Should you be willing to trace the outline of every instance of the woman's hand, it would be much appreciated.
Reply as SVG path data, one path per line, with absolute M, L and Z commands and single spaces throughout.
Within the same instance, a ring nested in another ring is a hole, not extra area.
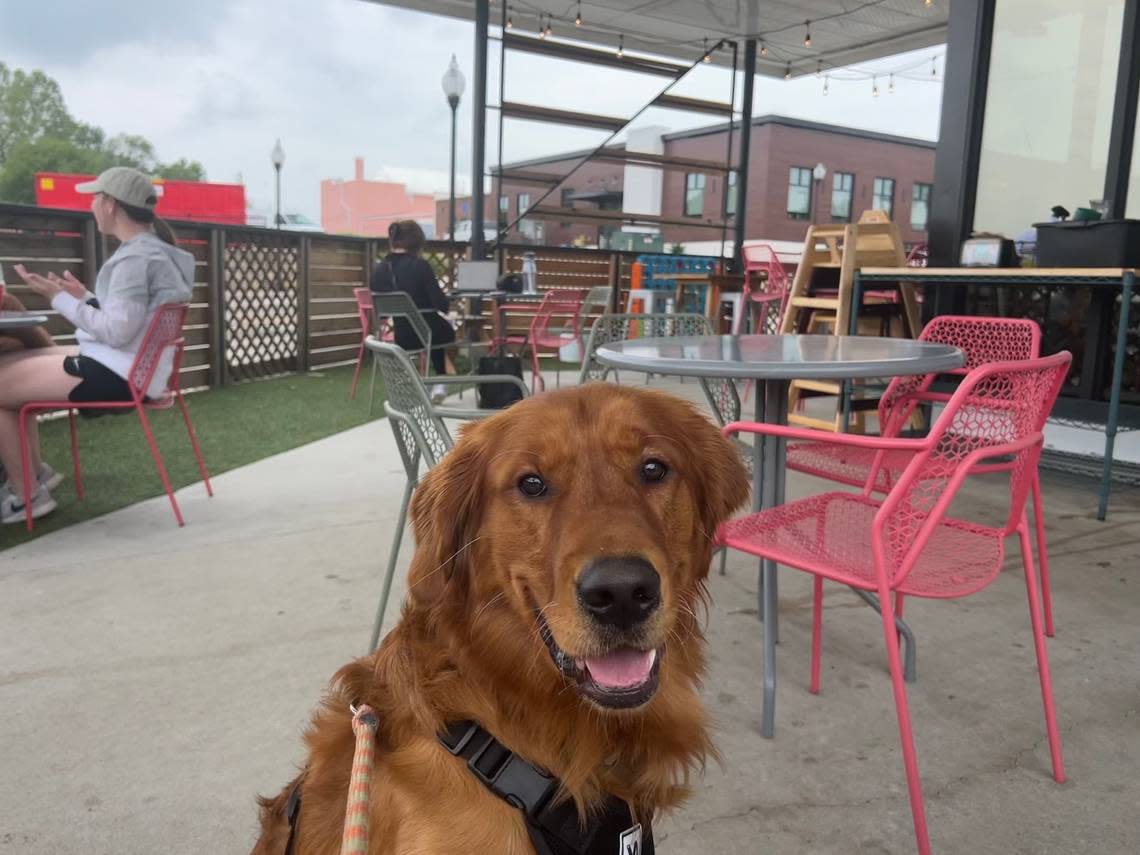
M 61 286 L 64 291 L 79 300 L 85 300 L 88 294 L 88 290 L 86 286 L 72 275 L 70 271 L 66 271 L 61 279 L 54 274 L 49 274 L 49 278 Z
M 14 270 L 34 292 L 50 300 L 57 294 L 65 290 L 63 286 L 63 281 L 53 274 L 49 277 L 30 272 L 21 264 L 16 264 Z

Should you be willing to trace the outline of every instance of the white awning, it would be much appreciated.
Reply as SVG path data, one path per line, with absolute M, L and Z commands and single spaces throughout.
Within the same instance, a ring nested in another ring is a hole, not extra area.
M 620 35 L 625 49 L 690 63 L 700 58 L 706 47 L 724 38 L 736 40 L 754 36 L 762 41 L 767 53 L 757 58 L 757 73 L 783 77 L 790 63 L 793 76 L 815 73 L 820 64 L 826 70 L 943 43 L 946 37 L 948 0 L 937 0 L 928 7 L 923 0 L 605 0 L 587 0 L 580 4 L 582 27 L 575 27 L 574 20 L 580 6 L 573 0 L 531 0 L 507 3 L 515 32 L 538 32 L 540 18 L 550 21 L 554 38 L 570 39 L 597 47 L 616 48 Z M 368 0 L 389 5 L 466 20 L 474 20 L 474 0 Z M 502 0 L 491 5 L 491 25 L 496 28 L 503 18 Z M 718 64 L 731 64 L 731 51 L 720 50 L 712 58 Z M 810 23 L 811 46 L 803 45 L 808 31 Z

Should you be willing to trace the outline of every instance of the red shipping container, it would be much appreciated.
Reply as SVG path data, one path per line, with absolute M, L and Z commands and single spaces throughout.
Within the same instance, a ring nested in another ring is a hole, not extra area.
M 156 211 L 161 218 L 173 220 L 185 220 L 243 226 L 246 222 L 244 185 L 157 179 L 154 183 L 158 199 Z M 42 172 L 34 174 L 37 206 L 75 210 L 90 210 L 91 195 L 78 193 L 75 189 L 76 184 L 95 179 L 94 175 L 87 175 Z

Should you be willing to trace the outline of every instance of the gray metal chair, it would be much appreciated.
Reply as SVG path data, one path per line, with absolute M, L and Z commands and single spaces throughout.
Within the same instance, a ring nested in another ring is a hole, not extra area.
M 377 326 L 385 318 L 402 318 L 406 320 L 421 344 L 418 348 L 405 350 L 406 354 L 420 356 L 420 373 L 425 376 L 430 372 L 429 356 L 433 350 L 444 349 L 466 349 L 470 351 L 479 348 L 489 349 L 491 344 L 484 342 L 466 342 L 458 340 L 433 346 L 431 328 L 426 319 L 425 314 L 430 313 L 438 315 L 446 320 L 446 316 L 433 309 L 418 309 L 410 295 L 402 291 L 390 292 L 373 292 L 372 299 Z M 370 391 L 369 414 L 373 412 L 374 392 L 377 364 L 374 357 Z M 446 382 L 441 378 L 437 377 L 433 382 Z M 472 374 L 474 369 L 474 360 L 472 360 Z
M 407 351 L 394 344 L 367 337 L 365 347 L 373 353 L 374 360 L 383 376 L 386 389 L 385 409 L 407 477 L 373 627 L 369 650 L 375 650 L 386 608 L 404 531 L 410 499 L 418 481 L 421 459 L 430 470 L 452 449 L 452 437 L 443 422 L 443 418 L 476 419 L 490 415 L 498 411 L 436 406 L 432 404 L 423 379 L 414 366 Z M 477 382 L 511 383 L 518 386 L 525 397 L 528 392 L 526 384 L 517 377 L 506 375 L 480 375 Z M 465 376 L 432 377 L 432 382 L 469 384 L 473 379 Z

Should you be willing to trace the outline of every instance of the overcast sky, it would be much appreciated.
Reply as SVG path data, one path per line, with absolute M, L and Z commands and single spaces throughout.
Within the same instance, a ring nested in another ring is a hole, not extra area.
M 58 80 L 72 114 L 111 133 L 138 133 L 153 141 L 162 160 L 186 157 L 203 162 L 211 181 L 244 181 L 251 204 L 268 213 L 274 196 L 270 151 L 279 136 L 287 155 L 283 175 L 283 208 L 319 220 L 319 180 L 352 177 L 354 156 L 365 156 L 367 176 L 411 180 L 416 190 L 447 192 L 449 111 L 439 83 L 452 53 L 470 82 L 460 107 L 458 149 L 461 190 L 470 184 L 472 25 L 358 0 L 198 0 L 188 4 L 157 0 L 102 0 L 96 3 L 67 0 L 0 0 L 0 59 L 12 67 L 39 68 Z M 941 85 L 930 81 L 930 56 L 935 56 L 941 81 L 943 48 L 936 48 L 833 74 L 826 98 L 820 79 L 757 79 L 755 114 L 775 113 L 929 139 L 937 139 Z M 524 55 L 509 55 L 507 65 L 507 99 L 613 115 L 631 115 L 661 87 L 660 79 Z M 509 121 L 504 134 L 504 160 L 532 157 L 598 144 L 604 133 Z M 698 68 L 674 92 L 727 100 L 730 74 L 710 66 Z M 679 129 L 708 123 L 708 118 L 651 109 L 639 121 Z M 871 97 L 872 81 L 838 79 L 881 71 L 880 98 Z M 493 121 L 488 142 L 488 164 L 496 163 L 497 146 Z M 894 95 L 888 95 L 886 72 L 897 71 Z M 488 82 L 488 101 L 497 99 L 497 75 Z

